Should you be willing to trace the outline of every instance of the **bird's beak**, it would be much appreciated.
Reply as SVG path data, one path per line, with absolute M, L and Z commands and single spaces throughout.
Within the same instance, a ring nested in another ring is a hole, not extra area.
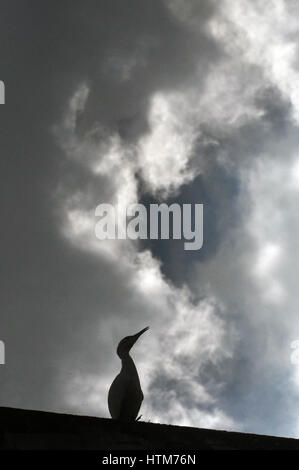
M 145 328 L 138 332 L 137 334 L 133 335 L 134 343 L 135 343 L 140 336 L 146 331 L 150 328 L 149 327 L 145 327 Z

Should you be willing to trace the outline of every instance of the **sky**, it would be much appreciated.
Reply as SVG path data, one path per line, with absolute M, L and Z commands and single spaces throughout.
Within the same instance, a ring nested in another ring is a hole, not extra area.
M 1 180 L 1 253 L 0 340 L 5 342 L 6 364 L 0 366 L 0 405 L 108 417 L 107 396 L 110 384 L 121 367 L 115 349 L 121 338 L 151 326 L 132 349 L 145 397 L 140 414 L 145 421 L 284 436 L 299 437 L 299 364 L 294 355 L 299 335 L 298 307 L 299 171 L 299 72 L 298 68 L 299 6 L 295 0 L 153 0 L 149 2 L 114 0 L 63 1 L 0 0 L 0 78 L 5 84 L 5 104 L 0 106 Z M 204 204 L 204 244 L 199 251 L 184 251 L 183 240 L 98 240 L 95 234 L 95 208 L 103 202 L 128 207 L 129 203 Z

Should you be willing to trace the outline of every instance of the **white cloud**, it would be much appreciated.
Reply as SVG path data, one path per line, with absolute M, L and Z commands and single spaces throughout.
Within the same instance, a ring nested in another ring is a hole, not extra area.
M 221 9 L 222 15 L 211 22 L 214 32 L 228 47 L 233 52 L 242 54 L 246 62 L 259 66 L 263 70 L 265 77 L 278 87 L 291 101 L 293 105 L 294 116 L 298 122 L 299 114 L 299 94 L 298 90 L 299 76 L 295 65 L 297 50 L 297 38 L 299 22 L 297 6 L 283 0 L 268 1 L 260 0 L 241 0 L 237 2 L 227 0 L 221 3 Z
M 157 93 L 152 97 L 149 112 L 149 118 L 150 132 L 141 138 L 138 144 L 138 165 L 141 169 L 143 177 L 151 192 L 163 191 L 167 193 L 178 188 L 183 184 L 193 179 L 194 175 L 188 167 L 188 162 L 191 156 L 196 135 L 194 127 L 194 123 L 190 119 L 190 113 L 187 108 L 186 98 L 182 95 L 173 93 L 169 94 Z

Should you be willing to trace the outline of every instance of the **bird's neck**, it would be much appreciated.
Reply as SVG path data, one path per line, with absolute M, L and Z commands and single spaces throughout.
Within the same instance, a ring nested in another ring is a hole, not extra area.
M 122 366 L 122 370 L 127 372 L 128 373 L 137 373 L 137 370 L 132 357 L 128 354 L 125 355 L 121 357 Z

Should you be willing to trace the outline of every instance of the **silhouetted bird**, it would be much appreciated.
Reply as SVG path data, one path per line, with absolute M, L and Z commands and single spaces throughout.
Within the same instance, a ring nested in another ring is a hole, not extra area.
M 140 336 L 150 328 L 146 327 L 136 334 L 131 336 L 128 336 L 121 340 L 117 348 L 117 353 L 122 362 L 121 370 L 112 383 L 108 395 L 108 406 L 112 418 L 124 421 L 135 421 L 136 419 L 143 400 L 143 393 L 141 389 L 139 378 L 136 367 L 133 360 L 129 354 L 130 350 Z

